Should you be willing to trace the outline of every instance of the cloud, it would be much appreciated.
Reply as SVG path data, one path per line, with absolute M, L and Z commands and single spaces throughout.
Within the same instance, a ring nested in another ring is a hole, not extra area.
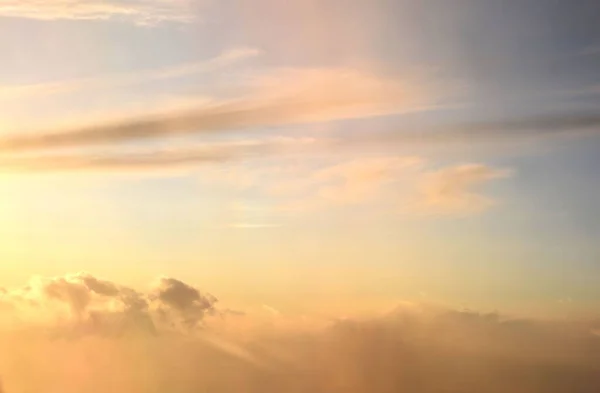
M 0 137 L 0 170 L 6 172 L 55 172 L 91 170 L 96 171 L 159 170 L 157 169 L 221 162 L 232 162 L 251 157 L 275 155 L 287 150 L 280 147 L 284 145 L 293 146 L 314 145 L 314 151 L 349 151 L 357 147 L 366 148 L 370 146 L 438 146 L 450 147 L 454 144 L 475 146 L 489 144 L 496 146 L 501 143 L 537 142 L 554 138 L 590 137 L 598 135 L 596 124 L 600 124 L 600 119 L 593 116 L 547 117 L 499 122 L 446 126 L 425 131 L 372 132 L 324 138 L 294 138 L 281 136 L 272 140 L 242 140 L 227 146 L 217 146 L 209 144 L 195 148 L 166 149 L 137 152 L 116 151 L 100 154 L 76 154 L 20 155 L 24 153 L 46 153 L 65 147 L 92 147 L 98 145 L 116 148 L 123 142 L 149 138 L 167 138 L 179 134 L 213 132 L 219 133 L 223 131 L 261 124 L 289 123 L 309 121 L 309 118 L 301 119 L 290 117 L 286 120 L 282 117 L 275 121 L 282 113 L 278 111 L 277 100 L 273 100 L 273 122 L 269 122 L 268 107 L 254 106 L 236 112 L 235 106 L 250 105 L 250 101 L 239 100 L 220 104 L 205 104 L 196 119 L 191 115 L 197 111 L 185 111 L 182 118 L 173 117 L 181 111 L 176 110 L 170 115 L 155 115 L 158 121 L 113 123 L 113 127 L 101 125 L 97 128 L 80 128 L 72 132 L 60 132 L 36 134 L 16 134 Z M 338 113 L 339 117 L 365 115 L 370 116 L 374 113 L 357 111 L 354 115 Z M 303 108 L 298 106 L 298 115 L 303 116 Z M 305 114 L 310 117 L 316 113 L 309 110 Z M 195 121 L 199 123 L 199 129 L 192 128 Z M 289 114 L 295 113 L 290 102 Z M 330 119 L 336 118 L 333 111 Z
M 264 200 L 259 209 L 261 214 L 280 218 L 305 212 L 325 209 L 369 206 L 378 211 L 392 212 L 412 215 L 459 216 L 480 213 L 494 206 L 498 201 L 485 194 L 482 188 L 490 183 L 513 176 L 514 171 L 507 168 L 495 168 L 482 163 L 456 164 L 442 167 L 436 166 L 436 162 L 415 156 L 385 156 L 369 155 L 364 157 L 314 160 L 309 163 L 302 161 L 279 161 L 276 167 L 269 165 L 248 168 L 243 165 L 230 165 L 203 172 L 202 179 L 212 185 L 219 184 L 242 191 L 253 193 L 253 198 Z M 241 210 L 235 205 L 234 210 Z
M 432 171 L 424 174 L 418 184 L 418 198 L 407 206 L 410 211 L 427 214 L 460 214 L 468 214 L 482 211 L 492 206 L 496 201 L 477 192 L 477 188 L 492 180 L 506 178 L 512 176 L 512 171 L 507 169 L 497 169 L 481 164 L 463 164 Z
M 128 287 L 81 272 L 58 277 L 33 277 L 26 287 L 0 292 L 0 304 L 4 304 L 6 309 L 11 310 L 13 319 L 4 321 L 9 325 L 25 320 L 51 326 L 69 334 L 90 334 L 111 336 L 138 332 L 155 333 L 156 329 L 171 330 L 186 330 L 199 328 L 205 316 L 216 311 L 214 306 L 217 300 L 213 295 L 201 293 L 198 289 L 173 278 L 161 277 L 146 294 Z
M 264 223 L 242 222 L 238 222 L 240 223 L 236 223 L 228 224 L 227 226 L 228 228 L 241 229 L 259 229 L 276 228 L 281 227 L 281 224 Z
M 0 157 L 0 172 L 9 173 L 44 173 L 92 171 L 113 172 L 128 172 L 153 171 L 171 168 L 183 167 L 205 163 L 217 163 L 240 158 L 241 154 L 232 155 L 234 150 L 212 148 L 200 148 L 196 149 L 185 149 L 159 150 L 142 153 L 120 154 L 74 154 L 22 157 Z
M 138 154 L 119 150 L 123 143 L 185 135 L 221 134 L 242 129 L 324 122 L 335 120 L 369 117 L 435 108 L 439 99 L 431 82 L 423 82 L 423 78 L 389 79 L 353 69 L 333 68 L 316 69 L 277 69 L 272 72 L 246 75 L 237 90 L 237 99 L 213 99 L 193 107 L 178 107 L 111 121 L 100 119 L 80 126 L 66 127 L 46 132 L 27 132 L 8 134 L 0 137 L 1 166 L 7 171 L 35 172 L 39 171 L 155 169 L 165 167 L 239 160 L 256 154 L 256 147 L 246 147 L 233 151 L 211 151 L 207 148 L 153 151 Z M 595 115 L 572 114 L 547 116 L 490 122 L 435 127 L 430 130 L 356 133 L 321 140 L 321 146 L 330 149 L 349 149 L 355 147 L 399 145 L 405 147 L 412 145 L 448 145 L 455 143 L 474 145 L 487 143 L 536 141 L 543 137 L 564 137 L 596 135 L 600 118 Z M 115 79 L 116 83 L 132 83 L 137 80 L 170 77 L 212 68 L 259 54 L 255 48 L 237 48 L 202 64 L 149 72 Z M 116 151 L 99 155 L 72 155 L 54 154 L 46 156 L 20 155 L 24 153 L 52 153 L 56 150 L 70 147 L 78 148 L 97 147 L 111 148 Z M 21 94 L 34 94 L 59 88 L 52 85 L 24 89 Z M 331 198 L 353 194 L 339 188 L 327 191 Z M 71 86 L 67 83 L 65 88 L 77 88 L 91 82 L 76 81 Z M 278 153 L 279 149 L 272 149 L 261 153 Z
M 155 81 L 178 78 L 217 70 L 228 66 L 240 61 L 260 55 L 261 51 L 256 48 L 246 47 L 238 47 L 223 52 L 217 56 L 207 60 L 183 64 L 156 70 L 143 70 L 133 73 L 111 75 L 100 77 L 21 85 L 8 85 L 0 86 L 0 100 L 12 101 L 22 99 L 85 91 L 123 87 Z
M 281 313 L 280 311 L 268 305 L 264 304 L 263 303 L 262 308 L 265 310 L 269 313 L 273 315 L 280 315 Z
M 173 278 L 164 277 L 159 279 L 158 283 L 153 291 L 150 295 L 150 299 L 159 304 L 158 308 L 161 318 L 167 318 L 173 322 L 173 318 L 168 314 L 175 312 L 180 318 L 186 328 L 195 328 L 203 319 L 206 313 L 214 311 L 213 305 L 218 301 L 215 297 L 209 294 L 203 294 L 197 289 L 183 282 Z
M 592 45 L 586 47 L 579 52 L 579 55 L 584 56 L 595 56 L 600 55 L 600 46 L 596 45 Z
M 336 203 L 359 203 L 372 198 L 376 198 L 387 184 L 397 181 L 399 176 L 408 169 L 414 169 L 420 167 L 424 161 L 418 157 L 374 157 L 376 158 L 357 159 L 319 170 L 314 175 L 314 179 L 321 184 L 316 193 L 323 199 Z
M 287 200 L 281 208 L 290 211 L 302 211 L 334 206 L 355 205 L 376 201 L 383 195 L 390 192 L 390 188 L 401 179 L 406 172 L 415 170 L 423 164 L 423 160 L 417 157 L 378 156 L 380 157 L 363 157 L 335 163 L 328 163 L 316 169 L 312 168 L 295 168 L 287 178 L 275 181 L 273 185 L 267 185 L 267 192 L 271 195 L 282 197 Z
M 389 211 L 397 210 L 400 204 L 402 213 L 422 215 L 461 215 L 478 213 L 492 207 L 497 201 L 481 193 L 481 187 L 492 181 L 508 178 L 513 175 L 513 171 L 505 168 L 494 168 L 481 163 L 473 164 L 460 164 L 434 169 L 434 163 L 420 157 L 408 156 L 368 156 L 359 158 L 315 163 L 308 165 L 280 165 L 275 172 L 271 169 L 253 169 L 254 181 L 245 185 L 259 191 L 270 198 L 276 198 L 278 206 L 273 208 L 281 214 L 326 208 L 370 204 Z M 219 177 L 211 175 L 210 179 L 228 184 L 231 177 L 224 174 Z M 236 167 L 228 171 L 246 179 L 245 169 Z
M 447 148 L 457 145 L 463 145 L 479 147 L 485 144 L 495 146 L 502 143 L 511 143 L 536 142 L 569 138 L 575 138 L 596 137 L 600 136 L 600 116 L 593 114 L 559 114 L 515 119 L 506 119 L 498 121 L 456 124 L 450 124 L 429 127 L 425 130 L 406 128 L 401 130 L 397 129 L 386 131 L 359 133 L 345 136 L 336 140 L 335 145 L 339 147 L 372 146 L 384 146 L 397 145 L 403 147 L 416 147 L 439 146 Z
M 600 115 L 593 113 L 572 113 L 570 114 L 556 114 L 516 119 L 510 119 L 496 122 L 478 123 L 467 124 L 457 128 L 466 136 L 474 136 L 477 134 L 483 136 L 487 135 L 496 138 L 505 138 L 536 137 L 557 135 L 582 134 L 580 133 L 597 135 L 600 122 Z
M 220 133 L 228 130 L 320 122 L 394 114 L 428 109 L 436 105 L 431 91 L 422 80 L 411 79 L 403 80 L 381 78 L 371 74 L 351 69 L 283 69 L 270 74 L 251 78 L 247 83 L 249 92 L 235 99 L 218 101 L 187 110 L 176 110 L 165 113 L 151 113 L 136 117 L 109 122 L 102 120 L 96 124 L 57 131 L 8 135 L 0 139 L 0 152 L 9 153 L 68 147 L 81 147 L 101 145 L 113 145 L 125 142 L 180 135 Z
M 594 334 L 600 324 L 593 320 L 540 320 L 405 302 L 390 312 L 371 317 L 335 319 L 318 328 L 306 328 L 297 320 L 295 329 L 276 329 L 274 323 L 288 318 L 287 314 L 268 310 L 267 323 L 247 331 L 242 326 L 253 314 L 233 315 L 218 319 L 219 323 L 199 330 L 158 331 L 153 335 L 100 336 L 89 330 L 75 336 L 69 329 L 67 339 L 46 335 L 47 329 L 0 330 L 0 373 L 7 393 L 34 391 L 140 393 L 162 391 L 177 393 L 201 391 L 265 393 L 310 391 L 315 392 L 383 393 L 404 391 L 416 393 L 452 392 L 471 393 L 525 392 L 530 393 L 596 393 L 600 385 L 598 359 L 600 355 L 600 337 Z M 162 294 L 165 306 L 181 311 L 202 303 L 203 295 L 178 279 L 158 280 L 154 294 Z M 84 280 L 75 275 L 65 281 L 80 283 Z
M 194 9 L 201 3 L 194 0 L 75 0 L 1 0 L 0 5 L 0 16 L 44 20 L 120 20 L 129 21 L 141 25 L 150 25 L 162 22 L 173 22 L 182 23 L 192 21 L 195 17 Z
M 281 154 L 292 152 L 318 144 L 317 140 L 310 138 L 295 138 L 276 137 L 272 138 L 261 138 L 218 143 L 209 143 L 194 147 L 177 147 L 149 150 L 135 150 L 127 152 L 71 153 L 32 155 L 0 155 L 0 173 L 11 174 L 77 173 L 84 172 L 152 174 L 161 173 L 169 170 L 184 169 L 204 164 L 215 164 L 241 161 L 245 159 L 258 158 L 266 155 Z M 222 173 L 214 174 L 222 180 Z M 237 181 L 244 181 L 238 177 Z

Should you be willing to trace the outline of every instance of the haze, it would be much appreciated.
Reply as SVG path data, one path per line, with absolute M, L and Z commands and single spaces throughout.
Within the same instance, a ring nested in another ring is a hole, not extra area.
M 600 4 L 592 0 L 419 0 L 250 0 L 0 0 L 0 393 L 43 392 L 337 392 L 588 393 L 600 391 L 600 180 L 600 26 Z

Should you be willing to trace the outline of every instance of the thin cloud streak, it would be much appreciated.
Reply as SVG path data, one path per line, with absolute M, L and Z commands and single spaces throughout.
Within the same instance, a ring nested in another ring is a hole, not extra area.
M 433 127 L 425 131 L 421 130 L 397 130 L 381 132 L 372 132 L 349 136 L 336 140 L 335 144 L 341 146 L 362 146 L 372 144 L 381 145 L 398 144 L 416 146 L 459 144 L 476 145 L 495 143 L 508 143 L 541 140 L 549 140 L 555 138 L 580 138 L 600 136 L 600 115 L 565 115 L 563 116 L 547 116 L 492 122 L 470 123 Z
M 400 145 L 421 147 L 436 146 L 469 145 L 473 146 L 500 143 L 515 143 L 562 138 L 584 138 L 600 136 L 600 130 L 592 125 L 600 123 L 600 119 L 592 116 L 572 117 L 567 118 L 553 117 L 549 118 L 527 119 L 519 121 L 487 123 L 451 126 L 425 131 L 414 131 L 374 132 L 317 139 L 313 138 L 296 139 L 292 138 L 269 142 L 257 141 L 247 141 L 231 147 L 205 145 L 192 149 L 173 149 L 169 151 L 150 151 L 143 153 L 133 153 L 117 152 L 109 155 L 93 156 L 83 153 L 75 155 L 42 155 L 38 156 L 5 154 L 38 149 L 65 147 L 76 145 L 94 146 L 96 142 L 110 145 L 109 140 L 118 143 L 123 139 L 122 130 L 133 139 L 137 135 L 148 139 L 153 135 L 162 135 L 172 127 L 181 129 L 193 125 L 194 119 L 173 119 L 173 123 L 146 121 L 147 129 L 140 123 L 86 130 L 87 132 L 25 136 L 0 139 L 0 152 L 5 151 L 0 157 L 0 170 L 7 172 L 16 171 L 21 172 L 52 171 L 130 169 L 139 170 L 185 165 L 195 165 L 213 162 L 238 161 L 247 158 L 278 155 L 286 151 L 282 146 L 288 144 L 303 148 L 302 153 L 308 154 L 323 150 L 328 151 L 350 149 L 355 147 Z M 236 115 L 234 110 L 229 111 L 223 107 L 219 112 L 215 107 L 210 115 L 208 110 L 196 120 L 204 122 L 206 126 L 211 122 L 216 126 L 227 126 Z M 245 115 L 247 120 L 268 118 L 268 108 L 250 109 L 236 113 L 242 122 Z
M 205 163 L 223 162 L 231 160 L 233 156 L 224 151 L 222 152 L 206 150 L 188 150 L 186 151 L 156 152 L 122 155 L 100 155 L 96 156 L 74 155 L 8 158 L 0 160 L 0 172 L 19 173 L 26 173 L 96 171 L 145 170 L 158 169 L 168 167 L 174 167 Z
M 61 0 L 1 0 L 0 5 L 0 16 L 50 21 L 55 20 L 120 20 L 129 21 L 138 25 L 150 25 L 165 22 L 188 23 L 195 19 L 194 8 L 203 2 L 195 0 L 166 1 L 162 0 L 140 0 L 135 2 L 122 0 L 73 0 L 69 1 Z
M 261 55 L 260 49 L 248 47 L 240 47 L 228 50 L 211 59 L 183 64 L 161 69 L 141 71 L 133 73 L 110 75 L 104 77 L 90 78 L 51 82 L 20 85 L 10 85 L 0 86 L 0 100 L 10 101 L 61 94 L 72 93 L 85 90 L 94 90 L 128 86 L 162 80 L 179 78 L 202 73 L 214 71 L 244 60 Z
M 127 141 L 164 137 L 178 134 L 219 133 L 246 127 L 300 123 L 320 120 L 311 118 L 318 109 L 318 103 L 299 102 L 296 106 L 293 100 L 280 103 L 264 101 L 253 106 L 251 101 L 238 100 L 214 105 L 204 105 L 203 109 L 193 110 L 181 113 L 176 111 L 172 114 L 141 117 L 132 120 L 79 128 L 69 131 L 40 134 L 8 136 L 0 139 L 0 153 L 15 153 L 78 146 L 112 145 Z M 328 138 L 325 145 L 329 149 L 357 146 L 397 144 L 423 146 L 446 144 L 466 144 L 471 145 L 495 143 L 506 143 L 556 138 L 594 137 L 600 135 L 600 116 L 591 115 L 577 116 L 570 115 L 532 118 L 502 122 L 478 123 L 440 127 L 425 131 L 397 131 L 363 133 L 359 135 L 346 135 L 342 138 Z M 332 113 L 323 117 L 322 121 L 346 118 L 351 115 L 336 115 Z M 376 113 L 365 112 L 363 116 L 376 116 Z
M 403 81 L 382 79 L 355 70 L 335 69 L 299 70 L 282 70 L 279 74 L 256 79 L 250 94 L 234 100 L 216 102 L 211 105 L 204 105 L 192 110 L 176 110 L 161 114 L 149 114 L 133 118 L 64 130 L 24 135 L 15 134 L 0 139 L 0 152 L 12 152 L 69 147 L 117 144 L 123 142 L 178 135 L 212 133 L 249 128 L 314 123 L 345 119 L 362 118 L 432 109 L 436 104 L 421 84 L 414 80 Z
M 261 229 L 274 228 L 278 228 L 282 226 L 281 224 L 257 223 L 232 223 L 234 224 L 230 224 L 226 227 L 236 229 Z
M 155 172 L 163 169 L 192 167 L 200 165 L 224 163 L 274 155 L 306 148 L 318 144 L 316 140 L 309 138 L 287 138 L 281 137 L 261 140 L 251 140 L 228 143 L 210 144 L 187 148 L 175 148 L 127 153 L 123 152 L 98 154 L 86 153 L 72 153 L 68 154 L 0 156 L 0 173 L 17 173 L 22 174 L 47 173 L 86 172 Z

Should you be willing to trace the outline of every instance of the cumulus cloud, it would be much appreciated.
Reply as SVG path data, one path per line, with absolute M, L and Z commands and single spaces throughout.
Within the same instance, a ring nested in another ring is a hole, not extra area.
M 157 328 L 171 329 L 194 329 L 200 327 L 205 314 L 216 312 L 214 306 L 218 300 L 211 295 L 202 293 L 197 289 L 178 280 L 166 277 L 160 278 L 147 294 L 83 272 L 59 277 L 33 277 L 25 287 L 0 292 L 0 301 L 12 318 L 4 318 L 4 323 L 9 325 L 32 319 L 43 325 L 53 325 L 57 328 L 67 327 L 72 332 L 80 334 L 84 332 L 102 335 L 118 335 L 131 332 L 138 332 L 154 333 Z
M 150 299 L 159 304 L 158 308 L 161 318 L 168 318 L 171 322 L 173 319 L 169 314 L 174 312 L 180 316 L 184 325 L 191 328 L 197 327 L 204 317 L 205 313 L 214 311 L 213 305 L 217 302 L 216 298 L 209 294 L 204 295 L 199 290 L 176 279 L 165 277 L 159 279 L 155 289 L 150 295 Z
M 418 393 L 454 392 L 471 393 L 519 392 L 536 393 L 596 393 L 600 387 L 600 337 L 594 334 L 600 324 L 593 320 L 537 320 L 530 318 L 514 318 L 496 313 L 485 313 L 408 303 L 404 303 L 391 312 L 372 317 L 335 319 L 318 327 L 308 328 L 298 324 L 295 329 L 273 329 L 273 321 L 289 318 L 286 314 L 269 310 L 269 325 L 256 325 L 250 333 L 243 327 L 246 320 L 256 318 L 253 314 L 228 313 L 214 325 L 208 324 L 205 329 L 159 330 L 153 335 L 140 334 L 100 336 L 90 329 L 75 335 L 68 331 L 68 340 L 46 335 L 46 329 L 0 330 L 0 371 L 7 393 L 31 391 L 64 392 L 186 392 L 206 391 L 219 392 L 319 392 L 382 393 L 404 391 Z M 178 313 L 205 311 L 214 306 L 215 299 L 174 278 L 161 278 L 146 298 Z M 79 285 L 88 289 L 89 297 L 100 296 L 113 297 L 124 288 L 84 273 L 45 280 L 41 290 L 52 284 L 62 288 L 56 300 L 68 303 L 85 297 L 78 292 L 62 289 Z M 41 300 L 39 311 L 52 305 Z
M 194 10 L 201 2 L 193 0 L 56 0 L 1 0 L 0 5 L 0 16 L 44 20 L 56 20 L 60 19 L 73 20 L 122 20 L 129 21 L 142 25 L 148 25 L 163 22 L 188 22 L 193 20 L 195 14 Z
M 494 199 L 477 192 L 478 188 L 491 180 L 507 178 L 512 175 L 512 170 L 495 168 L 480 164 L 463 164 L 425 173 L 419 182 L 417 190 L 419 195 L 415 201 L 408 206 L 411 211 L 429 214 L 462 214 L 478 212 L 488 208 L 495 203 Z

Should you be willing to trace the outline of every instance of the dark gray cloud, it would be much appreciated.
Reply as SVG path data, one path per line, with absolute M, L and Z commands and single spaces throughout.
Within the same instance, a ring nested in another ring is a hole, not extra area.
M 197 289 L 176 279 L 164 277 L 160 279 L 156 287 L 150 296 L 151 300 L 157 303 L 162 317 L 164 317 L 173 312 L 177 313 L 186 327 L 194 328 L 197 327 L 207 313 L 211 313 L 215 311 L 214 306 L 217 301 L 215 297 L 209 294 L 203 294 Z M 174 319 L 169 317 L 170 320 Z

